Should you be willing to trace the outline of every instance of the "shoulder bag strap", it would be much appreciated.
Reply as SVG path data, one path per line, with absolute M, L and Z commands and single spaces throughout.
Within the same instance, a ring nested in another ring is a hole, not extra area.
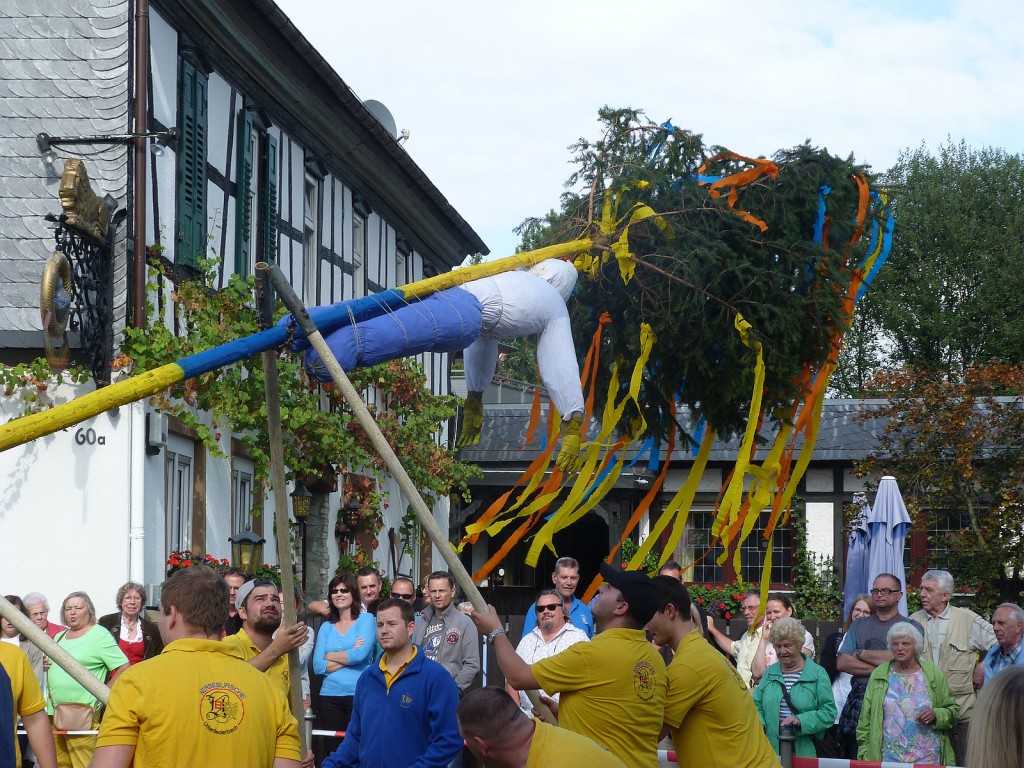
M 798 716 L 801 714 L 796 708 L 793 703 L 783 678 L 778 680 L 781 688 L 783 697 L 794 716 Z

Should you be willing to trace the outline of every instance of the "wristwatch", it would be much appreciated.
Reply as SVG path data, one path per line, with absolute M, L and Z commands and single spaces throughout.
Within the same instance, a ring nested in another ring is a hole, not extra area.
M 493 643 L 494 639 L 500 634 L 506 634 L 506 631 L 502 628 L 498 628 L 493 630 L 487 634 L 487 641 Z

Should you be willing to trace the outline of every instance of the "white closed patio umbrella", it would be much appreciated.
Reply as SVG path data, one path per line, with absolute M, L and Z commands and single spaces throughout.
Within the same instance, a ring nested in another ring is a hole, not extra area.
M 898 577 L 903 585 L 903 593 L 899 605 L 899 611 L 904 617 L 908 615 L 906 592 L 907 581 L 904 560 L 904 541 L 910 530 L 912 523 L 895 478 L 891 476 L 884 476 L 880 481 L 874 503 L 868 518 L 868 536 L 867 579 L 866 584 L 869 590 L 878 574 L 889 573 Z

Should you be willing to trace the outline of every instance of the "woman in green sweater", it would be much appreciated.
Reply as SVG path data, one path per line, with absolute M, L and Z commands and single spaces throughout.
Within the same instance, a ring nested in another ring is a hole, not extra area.
M 886 640 L 894 659 L 877 667 L 869 679 L 857 728 L 858 759 L 946 765 L 957 765 L 948 733 L 958 720 L 960 710 L 941 671 L 929 661 L 920 658 L 924 645 L 923 635 L 916 627 L 906 622 L 898 622 L 889 629 Z
M 754 692 L 754 701 L 761 723 L 774 750 L 779 753 L 779 735 L 781 726 L 792 726 L 796 738 L 794 750 L 796 756 L 816 757 L 816 753 L 812 737 L 822 735 L 835 720 L 836 712 L 829 676 L 825 670 L 801 652 L 806 630 L 798 620 L 789 617 L 776 620 L 771 627 L 769 641 L 774 647 L 779 660 L 769 666 Z

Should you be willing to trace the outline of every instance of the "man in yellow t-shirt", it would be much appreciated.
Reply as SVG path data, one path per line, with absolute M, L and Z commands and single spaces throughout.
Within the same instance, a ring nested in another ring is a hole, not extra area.
M 242 621 L 242 629 L 235 634 L 226 637 L 222 640 L 233 649 L 234 653 L 257 669 L 266 673 L 288 700 L 290 681 L 288 663 L 288 653 L 293 649 L 298 649 L 306 642 L 308 635 L 306 625 L 301 621 L 288 628 L 280 627 L 283 614 L 279 587 L 268 579 L 254 579 L 243 584 L 236 593 L 236 609 Z
M 626 768 L 620 759 L 591 740 L 572 731 L 529 718 L 503 689 L 496 687 L 475 689 L 465 696 L 455 710 L 460 729 L 468 749 L 483 763 L 492 768 L 561 768 L 578 764 L 587 768 Z
M 152 768 L 172 768 L 201 765 L 222 768 L 300 768 L 297 725 L 285 697 L 265 675 L 237 657 L 229 644 L 219 641 L 228 610 L 228 585 L 219 575 L 202 565 L 176 572 L 162 587 L 159 627 L 166 647 L 161 655 L 125 670 L 113 686 L 90 768 L 126 768 L 132 764 Z
M 657 594 L 654 582 L 643 573 L 619 570 L 602 563 L 601 575 L 605 578 L 592 612 L 599 632 L 590 643 L 578 643 L 555 655 L 528 666 L 518 655 L 508 638 L 501 640 L 503 632 L 496 612 L 492 606 L 487 614 L 472 613 L 478 628 L 492 642 L 499 665 L 509 685 L 519 690 L 543 690 L 561 693 L 557 715 L 560 726 L 592 739 L 620 758 L 628 767 L 645 768 L 657 764 L 657 744 L 664 717 L 667 679 L 664 661 L 647 640 L 643 628 L 657 610 Z
M 9 679 L 13 706 L 13 720 L 10 724 L 12 736 L 16 731 L 19 714 L 38 764 L 44 768 L 56 767 L 56 752 L 50 722 L 45 710 L 45 704 L 42 693 L 27 656 L 21 649 L 12 644 L 0 642 L 0 664 Z M 14 741 L 15 765 L 21 766 L 20 746 L 15 736 Z M 0 727 L 6 727 L 0 722 Z
M 676 578 L 658 575 L 654 580 L 658 590 L 659 608 L 647 626 L 654 633 L 653 641 L 659 645 L 668 645 L 675 653 L 668 667 L 668 694 L 664 714 L 665 727 L 671 730 L 679 768 L 778 768 L 779 761 L 761 727 L 753 701 L 744 682 L 728 660 L 714 649 L 696 629 L 691 613 L 691 601 L 687 590 Z

